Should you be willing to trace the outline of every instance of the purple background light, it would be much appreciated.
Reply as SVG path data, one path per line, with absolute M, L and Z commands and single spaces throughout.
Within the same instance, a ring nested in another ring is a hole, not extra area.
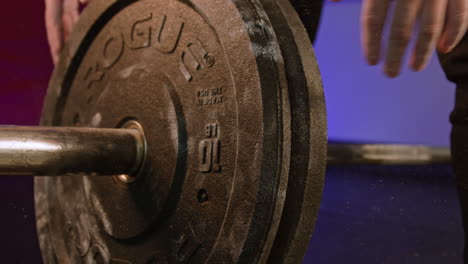
M 43 97 L 45 93 L 52 66 L 48 52 L 46 36 L 43 20 L 44 9 L 42 1 L 9 1 L 1 4 L 0 13 L 0 124 L 25 125 L 38 125 Z M 0 262 L 9 264 L 24 263 L 41 263 L 40 256 L 36 234 L 33 197 L 33 189 L 32 178 L 28 177 L 23 178 L 1 177 L 0 185 Z
M 322 74 L 327 104 L 330 140 L 351 141 L 392 142 L 399 143 L 424 144 L 438 146 L 449 146 L 449 127 L 448 117 L 453 105 L 454 86 L 446 80 L 435 55 L 426 69 L 420 73 L 413 73 L 405 64 L 401 76 L 392 80 L 385 77 L 382 73 L 381 66 L 371 67 L 366 64 L 362 55 L 360 43 L 360 15 L 361 1 L 355 0 L 345 0 L 341 2 L 326 2 L 321 25 L 315 46 L 319 66 Z

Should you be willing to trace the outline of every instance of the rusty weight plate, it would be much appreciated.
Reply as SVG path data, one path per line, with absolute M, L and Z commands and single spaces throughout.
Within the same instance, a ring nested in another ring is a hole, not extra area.
M 261 0 L 262 4 L 268 15 L 278 39 L 284 59 L 288 83 L 292 122 L 290 174 L 289 178 L 285 204 L 278 233 L 268 263 L 300 263 L 303 258 L 315 226 L 321 199 L 325 172 L 327 153 L 327 131 L 325 102 L 321 79 L 311 42 L 302 22 L 288 0 Z
M 118 127 L 132 119 L 142 124 L 148 145 L 148 157 L 138 180 L 130 184 L 123 184 L 110 177 L 79 176 L 35 179 L 36 215 L 40 245 L 45 263 L 249 263 L 266 262 L 274 242 L 281 217 L 289 172 L 291 117 L 284 63 L 275 33 L 261 4 L 255 0 L 198 0 L 186 1 L 164 0 L 115 0 L 111 1 L 94 1 L 84 12 L 65 48 L 51 81 L 43 110 L 42 125 L 67 126 Z

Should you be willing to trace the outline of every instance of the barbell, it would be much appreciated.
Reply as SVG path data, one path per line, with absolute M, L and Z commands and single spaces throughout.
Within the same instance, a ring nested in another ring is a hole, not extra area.
M 288 0 L 108 0 L 93 2 L 85 9 L 64 50 L 53 74 L 45 100 L 40 127 L 24 127 L 4 126 L 0 128 L 0 175 L 35 175 L 35 201 L 38 235 L 44 263 L 299 263 L 302 259 L 313 231 L 323 186 L 326 163 L 418 164 L 451 161 L 448 149 L 419 146 L 372 144 L 331 144 L 327 147 L 325 101 L 319 72 L 310 40 L 300 18 Z

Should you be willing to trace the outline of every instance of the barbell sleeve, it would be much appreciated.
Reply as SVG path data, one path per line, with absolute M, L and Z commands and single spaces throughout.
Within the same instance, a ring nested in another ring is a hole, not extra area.
M 109 175 L 132 174 L 138 170 L 144 159 L 146 146 L 142 132 L 133 128 L 112 129 L 65 127 L 30 127 L 0 126 L 0 175 L 24 175 L 47 176 L 84 174 Z

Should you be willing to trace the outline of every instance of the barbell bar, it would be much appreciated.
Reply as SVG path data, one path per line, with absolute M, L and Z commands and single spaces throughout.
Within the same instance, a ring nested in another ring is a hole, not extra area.
M 138 122 L 130 122 L 122 128 L 106 128 L 62 127 L 38 127 L 4 126 L 0 128 L 0 175 L 23 175 L 46 176 L 71 175 L 83 173 L 91 175 L 135 175 L 142 164 L 145 157 L 146 145 L 144 134 Z M 328 148 L 328 164 L 377 164 L 410 165 L 438 163 L 450 163 L 450 152 L 448 148 L 439 148 L 420 145 L 385 144 L 363 144 L 329 143 Z

